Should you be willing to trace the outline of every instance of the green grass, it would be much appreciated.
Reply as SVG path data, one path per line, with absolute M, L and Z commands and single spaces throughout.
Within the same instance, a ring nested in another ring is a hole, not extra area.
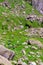
M 23 55 L 21 51 L 22 51 L 22 49 L 25 49 L 26 52 L 26 57 L 28 57 L 29 60 L 31 60 L 31 61 L 36 61 L 36 60 L 41 59 L 43 61 L 43 50 L 42 49 L 40 49 L 37 46 L 38 50 L 33 50 L 31 49 L 32 46 L 27 45 L 28 46 L 28 48 L 25 48 L 26 45 L 23 45 L 24 42 L 32 38 L 31 37 L 25 36 L 26 32 L 25 32 L 25 29 L 27 29 L 27 27 L 25 26 L 25 24 L 31 25 L 32 27 L 37 28 L 41 27 L 41 24 L 39 25 L 39 23 L 37 21 L 34 21 L 31 23 L 31 21 L 28 20 L 26 20 L 26 17 L 28 14 L 32 14 L 33 12 L 32 10 L 33 7 L 29 3 L 24 1 L 24 0 L 8 0 L 9 3 L 11 7 L 11 9 L 7 8 L 8 7 L 0 6 L 0 44 L 4 44 L 6 48 L 6 47 L 12 50 L 17 54 L 15 56 L 13 60 L 16 60 L 17 61 L 18 59 L 23 57 Z M 14 26 L 17 26 L 17 27 L 20 25 L 21 22 L 24 27 L 23 27 L 23 29 L 19 29 L 19 30 L 14 30 Z M 38 37 L 32 37 L 34 39 L 41 41 L 43 43 L 43 39 L 42 38 L 38 38 Z M 38 16 L 41 15 L 37 10 L 34 10 L 34 14 L 38 15 Z M 37 52 L 40 52 L 41 50 L 42 54 L 40 55 L 40 57 L 37 57 L 37 54 L 36 54 Z M 32 52 L 34 52 L 35 53 L 35 55 L 31 55 L 29 56 L 29 53 L 32 50 Z M 21 8 L 21 9 L 19 10 L 19 7 L 21 7 L 22 5 L 23 4 L 25 7 L 24 9 Z M 0 0 L 0 2 L 3 2 L 4 0 Z M 25 11 L 25 17 L 23 13 Z M 17 11 L 18 12 L 17 14 L 15 13 Z M 27 63 L 27 60 L 24 60 Z M 8 28 L 10 26 L 10 30 Z M 17 6 L 17 8 L 14 7 Z M 16 11 L 14 11 L 16 9 Z M 5 34 L 3 34 L 4 32 Z M 23 3 L 23 2 L 25 2 Z M 18 16 L 17 15 L 18 14 Z M 21 32 L 23 32 L 21 33 Z M 18 10 L 19 10 L 19 11 Z M 13 11 L 13 12 L 12 12 Z M 13 31 L 12 31 L 13 30 Z

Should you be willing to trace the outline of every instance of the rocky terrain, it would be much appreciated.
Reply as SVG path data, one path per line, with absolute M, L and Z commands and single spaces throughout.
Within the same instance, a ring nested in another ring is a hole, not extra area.
M 32 0 L 33 7 L 35 7 L 42 15 L 43 13 L 43 0 Z
M 43 65 L 43 0 L 0 0 L 0 65 Z

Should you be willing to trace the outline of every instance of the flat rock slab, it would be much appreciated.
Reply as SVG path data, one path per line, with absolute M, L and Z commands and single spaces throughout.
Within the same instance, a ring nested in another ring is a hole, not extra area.
M 25 35 L 32 37 L 33 36 L 38 36 L 42 38 L 43 38 L 43 28 L 29 28 L 31 29 L 27 29 L 26 32 L 29 32 Z
M 29 41 L 31 45 L 35 45 L 34 44 L 38 46 L 39 48 L 43 48 L 43 46 L 41 42 L 37 40 L 31 39 Z
M 0 55 L 0 65 L 12 65 L 10 61 L 9 61 L 4 57 Z
M 9 60 L 10 60 L 14 57 L 15 53 L 12 51 L 6 48 L 2 45 L 0 45 L 0 55 L 8 59 Z

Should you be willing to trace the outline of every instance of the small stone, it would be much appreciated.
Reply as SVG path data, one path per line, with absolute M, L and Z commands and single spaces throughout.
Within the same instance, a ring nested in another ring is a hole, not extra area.
M 22 52 L 25 56 L 26 54 L 26 53 L 24 49 L 23 48 Z
M 32 45 L 32 49 L 37 50 L 37 47 L 33 46 Z
M 27 12 L 23 11 L 23 15 L 24 14 Z
M 36 53 L 32 52 L 30 52 L 28 53 L 34 55 Z
M 25 60 L 27 60 L 29 59 L 25 56 L 23 56 L 24 61 Z
M 27 45 L 27 42 L 25 42 L 21 44 L 26 45 Z
M 20 27 L 21 29 L 25 27 L 23 26 L 22 24 Z
M 27 65 L 24 61 L 23 63 L 21 59 L 19 60 L 18 61 L 17 65 Z
M 34 62 L 29 62 L 29 65 L 36 65 L 36 63 Z
M 24 10 L 25 7 L 22 3 L 22 7 Z
M 28 46 L 25 46 L 25 48 L 28 48 Z

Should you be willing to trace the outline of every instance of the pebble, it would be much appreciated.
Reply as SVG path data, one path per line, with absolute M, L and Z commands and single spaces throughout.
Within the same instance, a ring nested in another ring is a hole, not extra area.
M 18 61 L 17 65 L 27 65 L 24 61 L 23 63 L 21 59 L 19 60 Z
M 25 48 L 28 48 L 28 46 L 25 46 Z
M 25 42 L 21 44 L 26 45 L 28 44 Z
M 36 53 L 32 52 L 30 52 L 28 53 L 34 55 Z
M 37 50 L 37 47 L 33 46 L 32 45 L 32 49 Z
M 23 48 L 22 52 L 25 56 L 26 54 L 26 53 L 24 49 Z
M 29 62 L 29 65 L 36 65 L 36 63 L 34 62 Z

